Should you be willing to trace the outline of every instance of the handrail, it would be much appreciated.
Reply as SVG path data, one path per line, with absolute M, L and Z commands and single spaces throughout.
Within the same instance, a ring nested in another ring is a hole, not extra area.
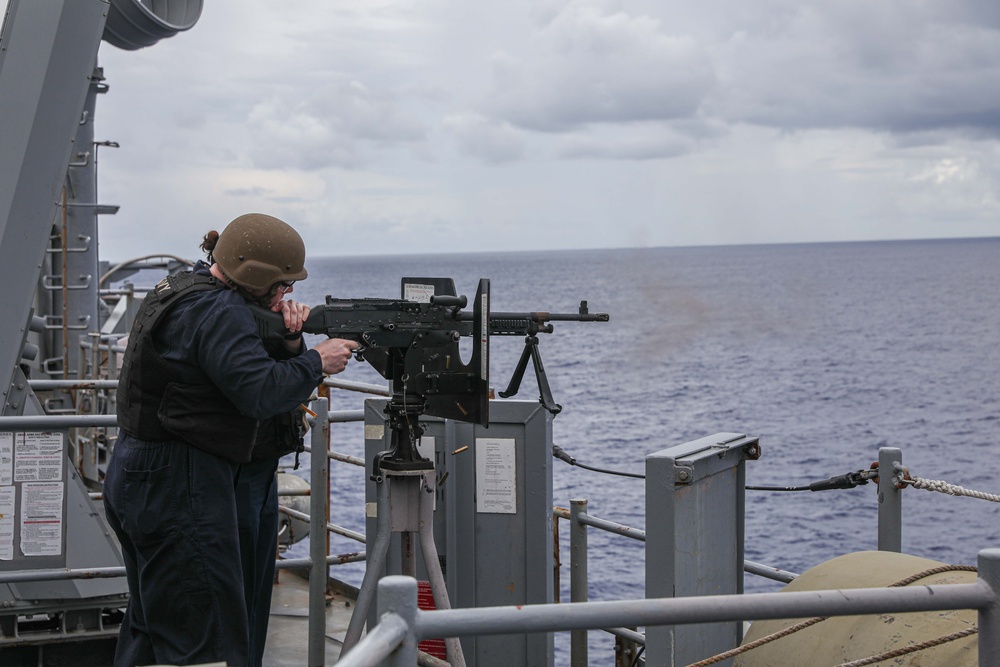
M 21 431 L 35 429 L 53 430 L 96 426 L 101 427 L 115 427 L 117 423 L 115 415 L 35 415 L 31 416 L 6 416 L 0 417 L 0 431 Z
M 30 379 L 27 384 L 36 390 L 49 390 L 59 388 L 116 388 L 118 383 L 116 379 L 61 380 L 41 379 Z M 382 396 L 391 396 L 391 391 L 388 387 L 367 383 L 355 382 L 327 377 L 323 382 L 323 386 L 351 391 Z M 124 352 L 125 348 L 111 346 L 111 349 L 120 352 Z M 100 349 L 110 349 L 106 345 Z M 84 346 L 89 346 L 89 343 L 84 343 Z
M 615 626 L 615 618 L 626 618 L 622 614 L 633 614 L 620 625 L 643 626 L 797 617 L 779 604 L 776 611 L 761 611 L 740 605 L 756 604 L 768 609 L 774 608 L 768 594 L 741 595 L 714 596 L 701 607 L 683 607 L 679 613 L 670 606 L 663 607 L 646 604 L 668 602 L 663 599 L 610 602 L 591 602 L 575 601 L 568 604 L 530 606 L 533 615 L 536 611 L 543 616 L 525 622 L 522 610 L 530 607 L 490 608 L 481 611 L 500 614 L 481 622 L 490 628 L 479 627 L 479 610 L 463 609 L 462 624 L 452 625 L 458 618 L 443 617 L 430 623 L 431 630 L 423 630 L 425 612 L 419 612 L 411 626 L 418 636 L 438 636 L 435 623 L 448 624 L 447 636 L 531 631 L 601 629 L 640 644 L 643 635 Z M 930 593 L 929 599 L 919 596 L 882 598 L 869 592 L 876 589 L 849 589 L 841 591 L 811 591 L 796 603 L 810 610 L 809 604 L 820 604 L 822 610 L 803 615 L 820 614 L 830 616 L 855 614 L 865 605 L 875 605 L 880 613 L 896 611 L 921 611 L 963 608 L 983 609 L 998 606 L 994 590 L 984 583 L 983 574 L 975 584 L 919 587 L 921 591 Z M 323 643 L 323 630 L 320 625 L 314 634 L 312 617 L 325 597 L 314 592 L 313 587 L 324 592 L 329 571 L 320 577 L 321 568 L 334 564 L 365 560 L 364 552 L 330 556 L 328 541 L 316 539 L 307 558 L 278 560 L 278 568 L 308 567 L 315 578 L 310 577 L 310 655 Z M 328 484 L 328 464 L 330 459 L 357 462 L 344 455 L 337 455 L 329 450 L 329 424 L 336 422 L 364 421 L 364 410 L 328 411 L 328 401 L 317 401 L 312 404 L 318 413 L 313 420 L 312 445 L 308 449 L 312 457 L 312 486 L 325 477 Z M 52 429 L 116 425 L 114 415 L 33 415 L 0 418 L 0 430 Z M 0 582 L 119 577 L 124 575 L 124 568 L 98 568 L 94 569 L 41 570 L 0 574 Z M 585 501 L 571 501 L 582 504 L 583 512 L 576 508 L 572 514 L 561 508 L 553 508 L 554 517 L 567 519 L 581 526 L 589 526 L 638 541 L 646 542 L 646 531 L 588 514 Z M 314 535 L 322 535 L 324 529 L 363 542 L 366 536 L 329 523 L 326 510 L 329 494 L 315 493 L 310 499 L 310 513 L 306 514 L 282 507 L 286 514 L 310 522 Z M 32 381 L 32 388 L 110 389 L 117 385 L 116 380 L 76 381 L 43 381 Z M 750 561 L 744 561 L 743 571 L 787 583 L 799 575 Z M 368 391 L 376 386 L 336 381 L 329 385 L 344 388 L 343 384 L 357 384 L 353 391 Z M 573 609 L 574 617 L 569 625 L 554 608 Z M 785 592 L 777 600 L 784 604 L 799 598 Z M 837 602 L 862 605 L 838 612 Z M 688 602 L 705 598 L 686 597 L 675 599 Z M 661 618 L 660 613 L 670 621 L 656 622 L 648 620 Z M 917 605 L 898 609 L 892 604 Z M 589 624 L 590 617 L 603 619 Z M 669 615 L 680 613 L 682 620 Z M 502 620 L 502 614 L 507 612 L 508 620 Z M 326 618 L 321 609 L 318 616 Z M 749 599 L 755 602 L 737 602 Z
M 611 533 L 621 535 L 639 541 L 645 542 L 645 531 L 609 520 L 597 517 L 584 511 L 580 511 L 577 515 L 580 523 Z M 784 583 L 789 583 L 800 575 L 789 571 L 748 560 L 744 560 L 744 571 L 765 578 Z M 558 507 L 553 507 L 553 516 L 557 519 L 572 521 L 571 511 Z M 587 501 L 583 501 L 585 507 Z
M 558 507 L 553 507 L 553 515 L 558 525 L 558 518 L 570 521 L 570 539 L 571 563 L 570 589 L 571 603 L 586 603 L 588 599 L 587 526 L 640 541 L 646 542 L 646 532 L 619 523 L 599 518 L 587 513 L 588 500 L 584 499 L 572 499 L 570 510 Z M 789 583 L 800 575 L 744 559 L 743 571 L 784 583 Z M 575 630 L 571 637 L 571 665 L 588 665 L 588 642 L 585 631 Z M 613 635 L 633 644 L 645 645 L 645 636 L 624 627 L 603 626 L 595 628 Z
M 99 380 L 63 380 L 41 379 L 34 379 L 28 381 L 29 386 L 36 391 L 43 391 L 59 389 L 76 389 L 80 390 L 89 389 L 112 389 L 117 388 L 118 380 L 111 379 Z
M 326 377 L 323 382 L 324 386 L 346 390 L 383 396 L 392 396 L 392 390 L 386 386 L 344 380 L 331 377 Z
M 607 532 L 613 533 L 639 541 L 645 542 L 646 538 L 645 530 L 629 527 L 619 523 L 597 517 L 587 513 L 583 512 L 578 515 L 580 523 L 594 527 Z
M 599 629 L 610 625 L 661 626 L 820 616 L 838 616 L 964 609 L 977 609 L 979 618 L 979 665 L 987 665 L 1000 647 L 1000 596 L 1000 549 L 987 549 L 979 552 L 979 577 L 975 583 L 932 585 L 910 588 L 871 588 L 708 596 L 561 604 L 552 604 L 426 611 L 418 610 L 416 579 L 402 576 L 385 577 L 379 582 L 380 622 L 368 635 L 368 639 L 342 657 L 337 664 L 347 667 L 375 664 L 366 661 L 367 655 L 376 654 L 393 666 L 415 664 L 416 641 L 432 637 L 481 635 Z
M 123 565 L 118 567 L 49 569 L 21 570 L 6 572 L 0 572 L 0 584 L 19 583 L 42 581 L 49 581 L 124 577 L 127 573 Z M 346 554 L 331 555 L 326 558 L 327 565 L 332 565 L 363 561 L 366 557 L 364 551 Z M 311 559 L 303 558 L 301 559 L 276 559 L 276 569 L 293 569 L 311 566 Z
M 408 624 L 396 614 L 381 617 L 379 623 L 360 639 L 354 648 L 341 656 L 337 663 L 341 667 L 370 667 L 384 663 L 403 642 L 409 634 Z M 416 664 L 416 653 L 414 653 L 408 664 Z M 406 664 L 401 659 L 390 664 Z M 409 642 L 412 646 L 415 652 L 415 643 Z M 380 583 L 379 590 L 383 590 Z
M 23 416 L 0 416 L 0 431 L 18 431 L 36 429 L 54 430 L 72 428 L 95 427 L 117 427 L 117 419 L 115 415 L 25 415 Z M 328 412 L 327 420 L 331 423 L 344 423 L 364 420 L 364 410 L 341 410 Z
M 747 560 L 744 560 L 744 572 L 745 572 L 784 583 L 789 583 L 795 580 L 799 575 L 788 571 Z
M 360 562 L 366 560 L 366 552 L 355 552 L 346 554 L 334 555 L 330 555 L 326 557 L 325 561 L 327 565 L 343 564 L 351 562 Z M 308 558 L 286 559 L 280 559 L 276 561 L 276 569 L 289 569 L 310 568 L 313 562 L 312 559 Z
M 334 533 L 362 543 L 366 543 L 366 536 L 362 534 L 332 523 L 326 523 L 326 531 Z M 310 515 L 285 506 L 279 506 L 278 511 L 294 518 L 304 521 L 310 521 L 311 517 Z
M 460 636 L 595 629 L 611 625 L 655 626 L 711 623 L 750 620 L 838 616 L 971 609 L 983 610 L 997 605 L 997 594 L 983 581 L 969 584 L 947 584 L 892 588 L 869 588 L 688 597 L 458 609 L 420 613 L 415 631 L 418 637 Z
M 84 569 L 48 569 L 22 570 L 6 572 L 0 572 L 0 584 L 31 582 L 36 581 L 45 581 L 124 577 L 126 573 L 124 565 L 117 567 L 107 567 Z

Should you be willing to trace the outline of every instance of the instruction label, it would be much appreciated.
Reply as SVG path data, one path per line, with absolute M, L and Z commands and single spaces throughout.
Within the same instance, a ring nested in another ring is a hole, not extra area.
M 52 556 L 61 554 L 63 516 L 62 512 L 63 500 L 63 486 L 61 482 L 35 482 L 22 484 L 20 537 L 21 551 L 26 556 Z
M 0 561 L 10 561 L 23 556 L 63 556 L 63 534 L 65 526 L 64 435 L 60 432 L 0 432 Z
M 421 303 L 429 303 L 431 298 L 434 294 L 434 285 L 414 284 L 406 283 L 403 289 L 404 295 L 403 300 Z
M 18 433 L 15 442 L 14 482 L 54 481 L 62 480 L 63 452 L 62 435 L 58 433 L 33 432 L 29 433 Z
M 9 486 L 13 484 L 13 453 L 14 449 L 13 444 L 14 440 L 13 433 L 9 432 L 0 433 L 0 487 Z
M 476 443 L 476 500 L 478 513 L 498 513 L 513 514 L 517 512 L 516 458 L 515 439 L 477 438 Z
M 13 542 L 14 538 L 15 512 L 15 487 L 11 486 L 0 486 L 0 560 L 12 560 L 14 555 L 14 549 Z

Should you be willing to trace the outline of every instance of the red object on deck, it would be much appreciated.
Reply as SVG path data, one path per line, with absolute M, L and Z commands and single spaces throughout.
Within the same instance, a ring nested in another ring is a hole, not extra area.
M 443 660 L 447 660 L 447 654 L 444 639 L 428 639 L 418 643 L 418 649 L 430 655 Z M 436 606 L 430 584 L 426 581 L 418 581 L 418 608 L 421 610 L 435 610 Z

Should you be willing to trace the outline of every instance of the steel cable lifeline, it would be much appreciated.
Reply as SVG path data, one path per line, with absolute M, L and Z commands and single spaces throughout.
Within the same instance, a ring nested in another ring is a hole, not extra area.
M 772 486 L 745 486 L 745 490 L 778 491 L 813 491 L 837 489 L 847 489 L 866 484 L 871 480 L 877 481 L 879 471 L 877 461 L 869 469 L 852 472 L 817 481 L 805 486 L 784 487 Z M 1000 503 L 1000 495 L 972 490 L 940 480 L 929 480 L 911 476 L 908 469 L 902 468 L 902 476 L 898 482 L 898 489 L 908 485 L 921 489 L 943 493 L 950 495 L 971 497 Z M 691 664 L 686 667 L 705 667 L 722 661 L 794 633 L 827 619 L 829 617 L 814 617 L 744 645 Z M 841 664 L 836 667 L 861 667 L 936 646 L 978 633 L 978 628 L 973 627 L 904 648 Z M 559 446 L 553 445 L 553 456 L 571 465 L 599 473 L 644 479 L 646 475 L 591 467 L 579 463 Z M 949 571 L 977 571 L 976 566 L 956 565 L 946 565 L 921 572 L 887 586 L 900 587 L 934 574 Z M 641 654 L 641 650 L 635 657 L 634 664 Z
M 877 463 L 873 463 L 870 469 L 851 472 L 801 486 L 768 486 L 746 485 L 745 490 L 790 492 L 799 491 L 815 491 L 839 489 L 848 489 L 867 484 L 871 480 L 877 480 L 879 472 Z M 906 485 L 921 489 L 957 496 L 964 496 L 996 502 L 1000 502 L 1000 495 L 972 490 L 940 480 L 930 480 L 917 477 L 911 477 L 908 469 L 903 468 L 903 475 L 899 482 L 901 488 Z M 645 474 L 617 471 L 594 467 L 582 464 L 556 444 L 552 449 L 553 456 L 571 465 L 595 472 L 612 475 L 644 479 Z
M 821 480 L 802 486 L 765 486 L 745 485 L 746 490 L 787 492 L 792 491 L 816 491 L 838 489 L 849 489 L 861 485 L 867 484 L 870 479 L 876 478 L 878 473 L 877 469 L 870 469 L 851 472 Z M 594 472 L 617 476 L 645 479 L 645 474 L 639 473 L 625 472 L 590 466 L 580 463 L 558 445 L 552 445 L 552 455 L 570 465 Z
M 777 640 L 828 619 L 829 617 L 822 616 L 811 618 L 746 644 L 688 665 L 686 667 L 705 667 L 749 651 L 760 646 Z M 978 633 L 978 628 L 972 627 L 957 632 L 911 646 L 837 665 L 837 667 L 860 667 L 928 648 Z M 903 587 L 928 576 L 950 571 L 961 571 L 978 572 L 977 566 L 959 565 L 944 565 L 919 572 L 901 580 L 888 585 L 887 587 Z

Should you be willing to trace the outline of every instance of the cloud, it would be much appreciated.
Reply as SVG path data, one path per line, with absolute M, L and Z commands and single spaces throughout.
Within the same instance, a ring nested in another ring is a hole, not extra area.
M 253 107 L 247 119 L 248 127 L 260 146 L 250 151 L 254 166 L 262 168 L 290 168 L 310 170 L 332 166 L 357 166 L 365 164 L 365 147 L 423 141 L 427 130 L 419 120 L 409 114 L 392 92 L 374 92 L 358 81 L 339 79 L 311 92 L 305 99 L 290 99 L 286 97 L 269 97 Z
M 667 158 L 681 156 L 691 151 L 695 143 L 690 138 L 644 126 L 638 129 L 630 127 L 620 131 L 611 131 L 560 137 L 556 155 L 566 159 L 581 159 L 646 160 Z
M 774 13 L 766 26 L 750 22 L 735 31 L 714 55 L 720 80 L 709 108 L 728 122 L 744 122 L 790 130 L 852 127 L 892 133 L 915 133 L 946 129 L 954 132 L 1000 134 L 1000 34 L 997 30 L 997 6 L 967 2 L 955 7 L 939 0 L 923 3 L 890 0 L 876 3 L 849 0 L 835 3 L 796 3 L 795 9 Z M 981 15 L 985 22 L 971 20 Z
M 951 136 L 997 137 L 1000 125 L 1000 4 L 970 0 L 954 3 L 937 0 L 916 4 L 906 0 L 821 2 L 773 0 L 752 8 L 729 0 L 710 1 L 676 10 L 664 10 L 653 4 L 574 0 L 541 3 L 534 7 L 531 39 L 495 51 L 490 59 L 490 88 L 476 105 L 475 114 L 492 120 L 481 127 L 513 127 L 543 135 L 566 135 L 545 155 L 564 158 L 649 159 L 677 157 L 704 147 L 703 142 L 679 138 L 694 127 L 711 128 L 702 137 L 707 141 L 725 134 L 724 126 L 751 124 L 787 132 L 856 128 L 892 135 L 923 135 L 923 142 L 947 142 Z M 604 131 L 615 127 L 613 141 Z
M 254 186 L 250 187 L 240 187 L 230 188 L 222 190 L 223 194 L 236 197 L 265 197 L 273 194 L 273 190 L 259 186 Z
M 523 134 L 509 124 L 472 113 L 467 113 L 446 117 L 443 122 L 443 128 L 452 135 L 462 153 L 490 163 L 508 162 L 522 157 L 524 153 L 524 143 Z
M 111 90 L 97 101 L 97 139 L 120 141 L 121 149 L 100 151 L 101 202 L 122 205 L 102 239 L 102 251 L 132 256 L 163 249 L 189 254 L 205 230 L 250 209 L 275 213 L 311 232 L 310 253 L 363 254 L 374 252 L 371 230 L 378 230 L 377 247 L 386 251 L 463 250 L 671 245 L 994 235 L 1000 214 L 1000 3 L 995 0 L 701 0 L 689 3 L 636 0 L 538 0 L 528 3 L 481 0 L 298 0 L 294 4 L 254 0 L 212 0 L 194 29 L 135 53 L 102 46 L 99 58 Z
M 665 35 L 659 20 L 646 15 L 632 16 L 621 11 L 607 12 L 605 7 L 585 2 L 570 2 L 558 11 L 549 8 L 549 22 L 533 35 L 528 52 L 518 55 L 500 51 L 492 57 L 492 88 L 482 105 L 483 113 L 520 127 L 541 132 L 562 132 L 585 125 L 688 118 L 696 114 L 702 101 L 715 84 L 711 63 L 698 43 L 692 37 Z

